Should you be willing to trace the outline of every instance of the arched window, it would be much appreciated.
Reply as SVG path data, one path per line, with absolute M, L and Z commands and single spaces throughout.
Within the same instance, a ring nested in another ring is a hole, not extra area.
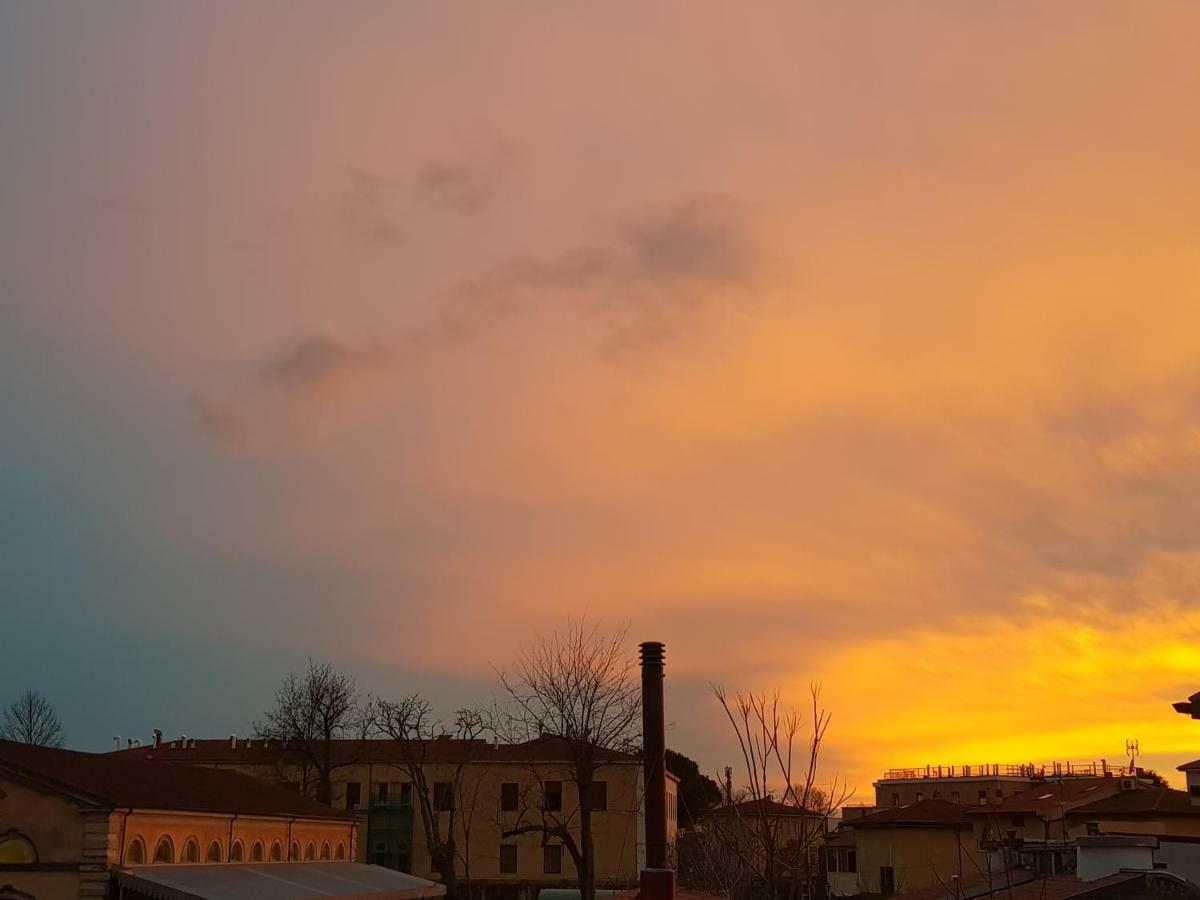
M 183 849 L 181 860 L 182 863 L 198 863 L 200 859 L 200 854 L 198 842 L 195 838 L 188 838 Z
M 169 864 L 174 862 L 174 852 L 173 845 L 169 837 L 163 836 L 157 844 L 154 856 L 154 863 L 159 864 Z
M 215 840 L 210 843 L 206 856 L 206 862 L 222 862 L 222 852 L 220 843 Z
M 140 837 L 135 837 L 129 843 L 126 849 L 125 858 L 125 864 L 130 865 L 141 865 L 145 863 L 145 845 Z
M 305 848 L 304 857 L 305 860 L 316 860 L 316 848 L 315 843 L 310 841 Z
M 275 841 L 272 845 L 271 849 L 270 858 L 271 861 L 282 861 L 282 847 L 279 841 Z
M 37 856 L 36 849 L 32 842 L 22 834 L 13 829 L 0 834 L 0 865 L 28 864 L 37 863 Z
M 235 840 L 231 847 L 229 861 L 232 862 L 242 862 L 244 852 L 242 840 Z
M 339 842 L 337 846 L 335 859 L 340 860 L 344 860 L 346 857 L 346 852 L 345 843 Z
M 300 861 L 300 846 L 298 842 L 293 841 L 289 850 L 289 861 Z
M 321 860 L 331 860 L 331 847 L 330 842 L 326 841 L 322 844 L 320 856 Z
M 264 847 L 262 841 L 256 841 L 252 848 L 251 855 L 251 862 L 260 862 L 264 860 Z

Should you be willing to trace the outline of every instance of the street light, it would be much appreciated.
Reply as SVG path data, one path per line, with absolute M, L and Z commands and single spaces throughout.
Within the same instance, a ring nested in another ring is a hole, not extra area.
M 1181 714 L 1188 715 L 1194 719 L 1200 719 L 1200 691 L 1189 697 L 1186 701 L 1177 702 L 1172 705 L 1175 711 Z

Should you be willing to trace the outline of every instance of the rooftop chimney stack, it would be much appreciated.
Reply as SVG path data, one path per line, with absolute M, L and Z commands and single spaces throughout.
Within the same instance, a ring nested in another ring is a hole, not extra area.
M 114 751 L 121 751 L 121 736 L 117 735 L 113 737 L 114 743 Z
M 237 738 L 236 734 L 230 734 L 230 745 L 231 749 L 237 749 Z
M 640 647 L 642 690 L 646 836 L 646 866 L 651 869 L 666 869 L 667 847 L 665 756 L 664 670 L 665 648 L 661 642 L 642 642 Z
M 153 729 L 153 748 L 158 749 L 161 743 L 162 738 L 163 734 L 161 730 L 156 728 L 157 729 Z

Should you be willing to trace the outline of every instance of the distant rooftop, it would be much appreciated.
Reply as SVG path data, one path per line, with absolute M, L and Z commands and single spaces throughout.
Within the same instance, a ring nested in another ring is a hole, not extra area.
M 879 781 L 929 780 L 934 779 L 997 778 L 1031 779 L 1074 777 L 1096 777 L 1108 774 L 1119 775 L 1127 773 L 1127 767 L 1111 765 L 1105 760 L 1086 762 L 1058 761 L 1043 763 L 1006 764 L 990 763 L 975 765 L 928 765 L 910 768 L 894 768 L 886 771 Z

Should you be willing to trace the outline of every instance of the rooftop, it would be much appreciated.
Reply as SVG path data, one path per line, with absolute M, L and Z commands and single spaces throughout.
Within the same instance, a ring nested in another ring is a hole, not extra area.
M 1001 803 L 969 807 L 967 814 L 973 816 L 984 816 L 998 813 L 1011 814 L 1016 813 L 1045 814 L 1060 811 L 1065 806 L 1070 807 L 1091 803 L 1121 791 L 1121 779 L 1099 777 L 1087 777 L 1049 780 L 1004 798 Z M 1149 785 L 1139 784 L 1139 790 L 1147 789 Z
M 991 779 L 1002 778 L 1027 780 L 1070 777 L 1097 777 L 1111 773 L 1119 775 L 1127 772 L 1126 767 L 1109 765 L 1105 760 L 1085 762 L 1057 761 L 1041 763 L 990 763 L 978 765 L 928 765 L 909 768 L 895 768 L 885 771 L 879 782 L 942 779 Z
M 821 812 L 804 809 L 794 805 L 785 804 L 770 798 L 759 800 L 750 800 L 730 805 L 717 807 L 711 811 L 714 816 L 737 816 L 749 818 L 764 816 L 776 817 L 780 816 L 824 819 L 825 815 Z
M 343 739 L 334 742 L 334 753 L 343 762 L 380 763 L 402 762 L 407 751 L 415 751 L 428 762 L 459 762 L 465 760 L 488 763 L 564 762 L 570 761 L 570 748 L 566 739 L 549 735 L 522 743 L 497 744 L 484 740 L 466 740 L 443 738 L 421 742 L 402 742 L 391 739 Z M 207 763 L 274 764 L 297 752 L 296 745 L 286 746 L 283 742 L 243 738 L 239 739 L 182 739 L 161 742 L 158 748 L 143 746 L 113 751 L 107 756 L 156 762 Z M 617 751 L 600 751 L 605 762 L 641 763 L 638 756 Z
M 191 766 L 156 765 L 111 754 L 96 754 L 41 747 L 0 740 L 0 771 L 25 777 L 103 806 L 280 816 L 320 819 L 354 819 L 352 814 L 335 810 L 282 787 L 234 771 Z
M 158 900 L 293 900 L 309 897 L 362 898 L 377 894 L 390 900 L 412 900 L 445 895 L 445 886 L 380 866 L 346 862 L 292 862 L 264 864 L 159 866 L 136 867 L 116 874 L 121 887 Z
M 1189 796 L 1186 792 L 1163 787 L 1152 787 L 1141 790 L 1126 791 L 1074 808 L 1069 815 L 1079 817 L 1112 815 L 1131 816 L 1195 816 L 1200 819 L 1200 805 L 1193 805 Z
M 965 814 L 965 808 L 961 805 L 938 799 L 927 799 L 914 803 L 890 808 L 852 820 L 846 823 L 856 829 L 871 828 L 911 827 L 926 828 L 969 828 L 970 824 Z

